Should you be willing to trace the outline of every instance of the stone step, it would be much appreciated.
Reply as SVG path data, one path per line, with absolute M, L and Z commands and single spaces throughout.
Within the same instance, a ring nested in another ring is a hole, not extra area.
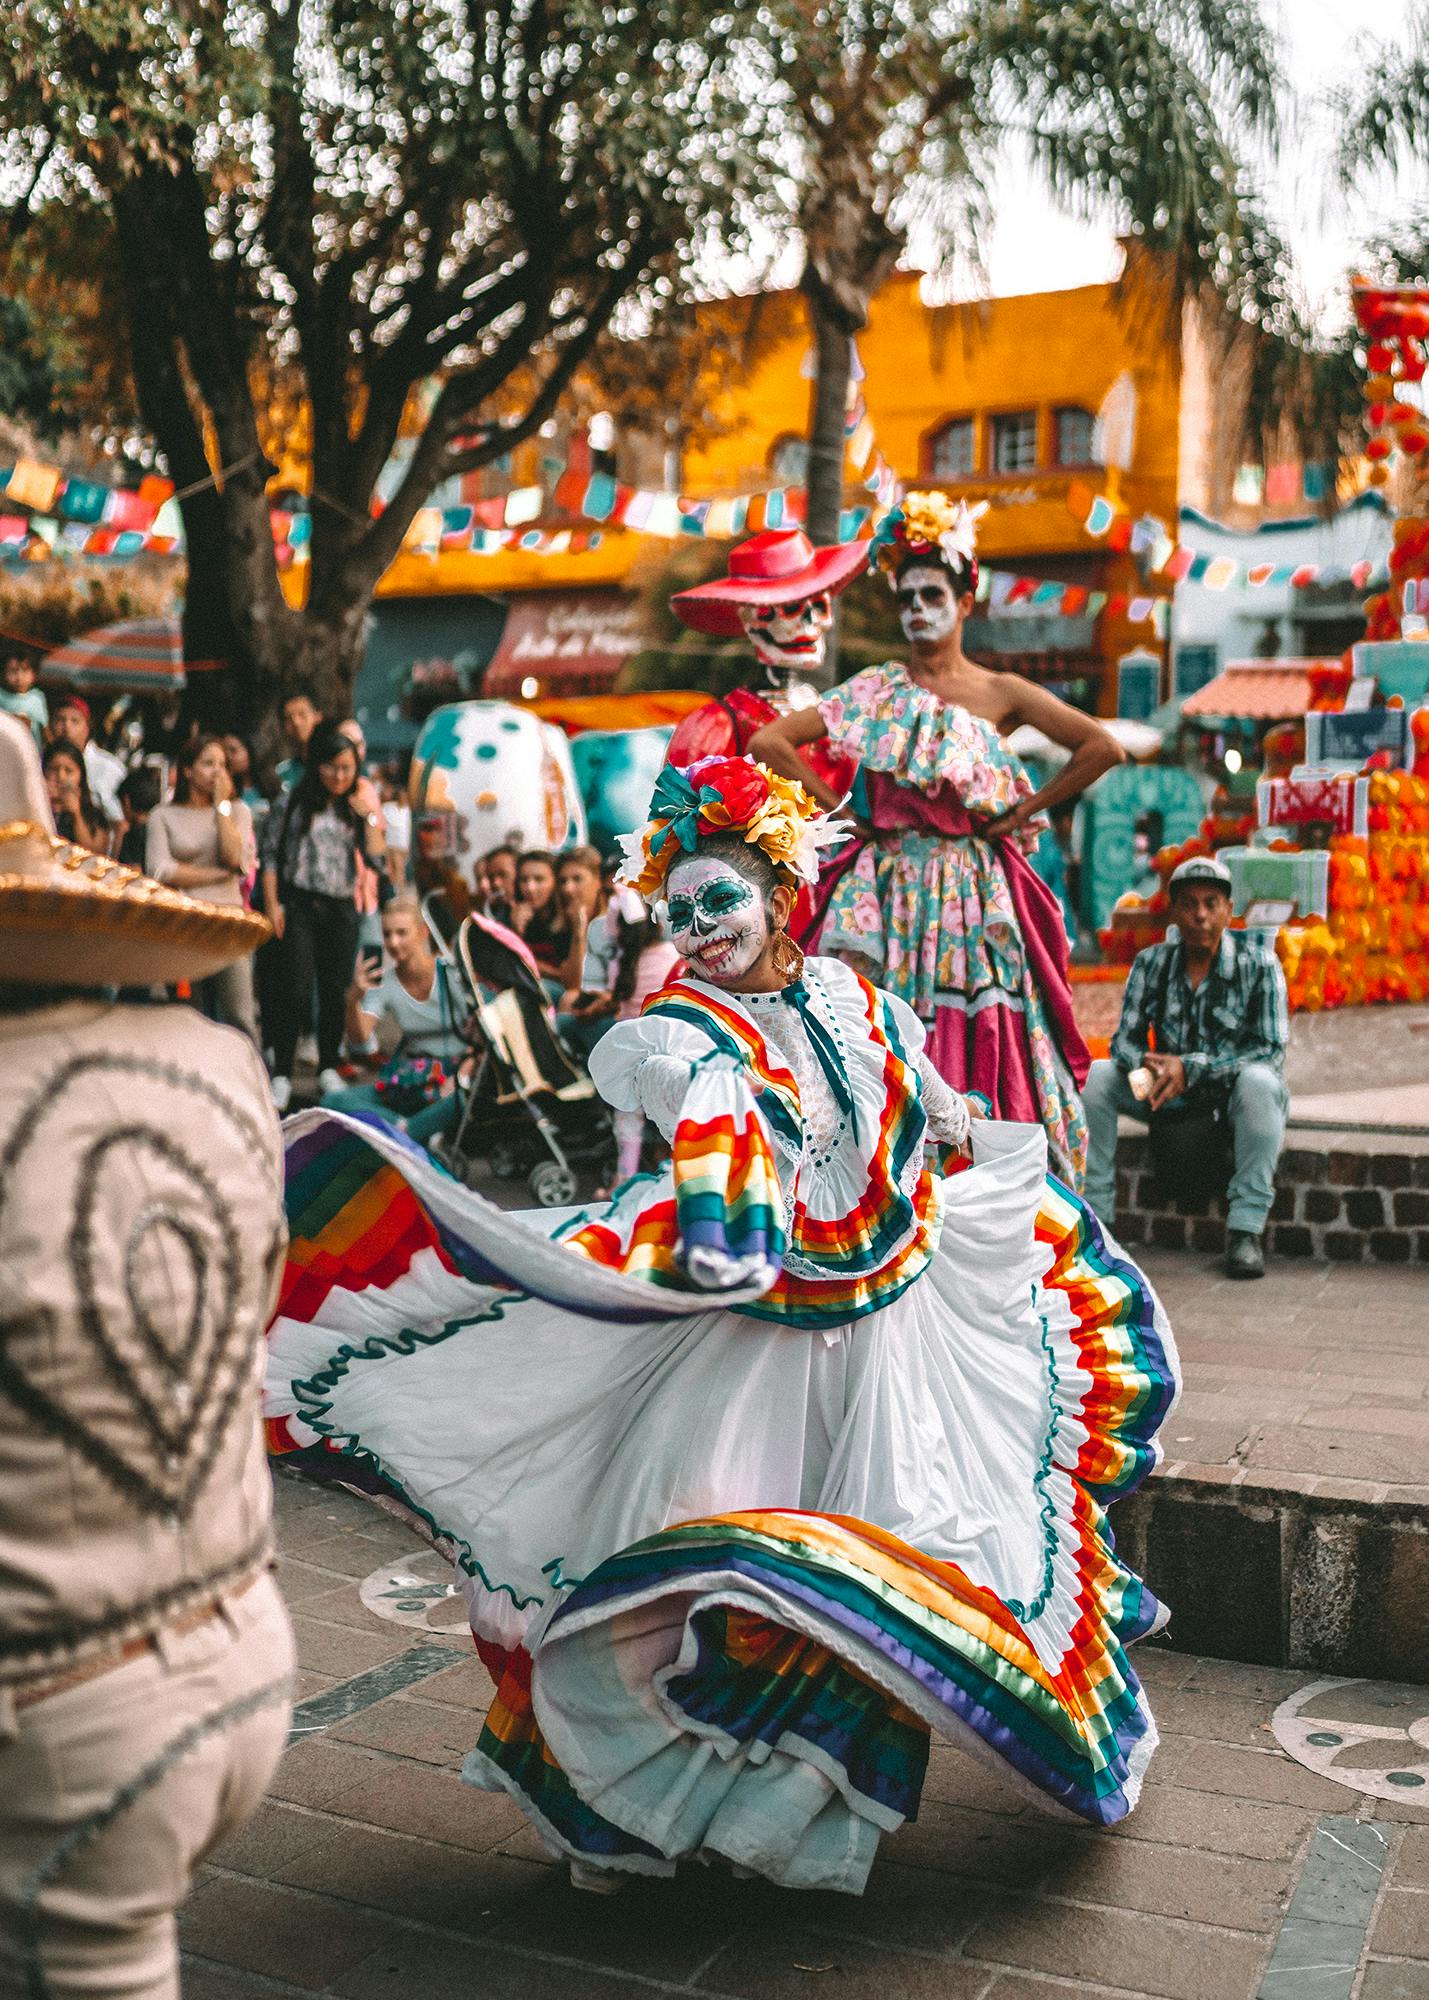
M 1206 1257 L 1152 1249 L 1144 1263 L 1166 1306 L 1182 1356 L 1186 1389 L 1161 1435 L 1166 1461 L 1140 1492 L 1112 1510 L 1117 1548 L 1173 1611 L 1169 1639 L 1175 1646 L 1252 1664 L 1429 1682 L 1429 1287 L 1419 1270 L 1278 1263 L 1258 1284 L 1233 1283 Z
M 1350 1263 L 1429 1264 L 1429 1131 L 1413 1128 L 1396 1131 L 1303 1125 L 1292 1122 L 1277 1174 L 1277 1194 L 1267 1233 L 1267 1249 L 1273 1256 Z M 1145 1127 L 1124 1119 L 1119 1127 L 1117 1233 L 1127 1245 L 1215 1253 L 1225 1248 L 1225 1199 L 1196 1204 L 1168 1200 L 1154 1182 Z

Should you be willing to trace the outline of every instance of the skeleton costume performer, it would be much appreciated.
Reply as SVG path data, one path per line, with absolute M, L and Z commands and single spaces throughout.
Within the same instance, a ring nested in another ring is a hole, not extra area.
M 867 542 L 816 548 L 800 528 L 762 532 L 730 551 L 728 576 L 676 594 L 670 602 L 680 620 L 694 630 L 725 638 L 746 635 L 764 685 L 737 688 L 691 712 L 676 727 L 667 752 L 667 764 L 683 769 L 703 757 L 743 755 L 755 731 L 778 715 L 813 702 L 817 693 L 806 677 L 822 666 L 832 619 L 832 599 L 867 566 Z M 842 794 L 852 785 L 857 762 L 830 745 L 817 745 L 808 760 L 813 771 Z
M 315 1472 L 372 1489 L 423 1527 L 454 1561 L 497 1696 L 464 1776 L 512 1795 L 582 1883 L 718 1857 L 789 1886 L 861 1891 L 880 1838 L 916 1813 L 931 1731 L 946 1734 L 1047 1810 L 1104 1826 L 1131 1810 L 1157 1737 L 1125 1648 L 1167 1615 L 1111 1548 L 1103 1510 L 1150 1471 L 1177 1382 L 1171 1334 L 1148 1283 L 1078 1200 L 1048 1175 L 1042 1128 L 975 1121 L 928 1063 L 917 1015 L 834 960 L 804 958 L 781 927 L 832 830 L 800 787 L 743 758 L 663 772 L 649 828 L 633 839 L 627 879 L 666 910 L 685 969 L 595 1049 L 592 1074 L 612 1105 L 641 1107 L 673 1144 L 672 1165 L 627 1184 L 604 1209 L 565 1217 L 497 1212 L 388 1129 L 317 1111 L 287 1123 L 291 1258 L 269 1345 L 270 1447 Z

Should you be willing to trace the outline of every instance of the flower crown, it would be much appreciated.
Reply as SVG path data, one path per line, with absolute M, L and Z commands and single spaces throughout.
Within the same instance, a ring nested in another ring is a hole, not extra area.
M 978 574 L 976 554 L 977 525 L 988 510 L 988 503 L 982 502 L 974 508 L 939 491 L 909 492 L 881 521 L 871 541 L 871 562 L 892 579 L 895 569 L 907 558 L 926 551 L 954 566 L 969 571 L 969 588 L 976 589 Z
M 791 880 L 808 884 L 817 879 L 821 849 L 845 839 L 847 829 L 822 812 L 803 787 L 747 757 L 710 756 L 683 768 L 667 766 L 660 773 L 652 801 L 652 819 L 644 829 L 621 838 L 625 861 L 617 879 L 652 902 L 660 896 L 670 867 L 683 855 L 695 853 L 700 840 L 733 833 L 760 849 Z

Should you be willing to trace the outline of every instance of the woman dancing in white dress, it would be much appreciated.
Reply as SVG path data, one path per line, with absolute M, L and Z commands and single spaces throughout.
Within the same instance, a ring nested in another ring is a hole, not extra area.
M 715 1855 L 789 1885 L 861 1890 L 880 1837 L 915 1813 L 931 1729 L 951 1737 L 1048 1809 L 1108 1825 L 1133 1806 L 1156 1733 L 1124 1647 L 1164 1622 L 1164 1610 L 1113 1553 L 1103 1510 L 1150 1471 L 1177 1382 L 1171 1334 L 1149 1285 L 1075 1196 L 1048 1176 L 1042 1128 L 977 1121 L 922 1057 L 924 1030 L 909 1008 L 831 959 L 803 962 L 786 929 L 798 882 L 811 880 L 830 827 L 799 787 L 742 758 L 664 771 L 628 879 L 666 910 L 684 970 L 595 1050 L 592 1073 L 610 1103 L 651 1117 L 674 1147 L 670 1168 L 627 1184 L 601 1212 L 563 1218 L 498 1212 L 378 1123 L 313 1111 L 287 1124 L 291 1248 L 271 1345 L 267 1403 L 273 1449 L 396 1506 L 454 1560 L 498 1695 L 464 1773 L 475 1785 L 508 1789 L 584 1883 Z

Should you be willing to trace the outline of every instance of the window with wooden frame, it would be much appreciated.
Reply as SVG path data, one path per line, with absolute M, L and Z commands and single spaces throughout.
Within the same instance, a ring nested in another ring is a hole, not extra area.
M 1055 462 L 1060 467 L 1090 466 L 1095 462 L 1094 440 L 1095 422 L 1093 413 L 1079 406 L 1060 406 L 1054 412 L 1054 440 Z
M 972 475 L 976 470 L 976 440 L 974 419 L 970 416 L 950 418 L 929 436 L 926 447 L 928 476 L 942 480 L 954 480 Z
M 1037 414 L 1034 409 L 997 414 L 991 418 L 991 470 L 998 474 L 1013 474 L 1034 470 L 1037 464 Z

